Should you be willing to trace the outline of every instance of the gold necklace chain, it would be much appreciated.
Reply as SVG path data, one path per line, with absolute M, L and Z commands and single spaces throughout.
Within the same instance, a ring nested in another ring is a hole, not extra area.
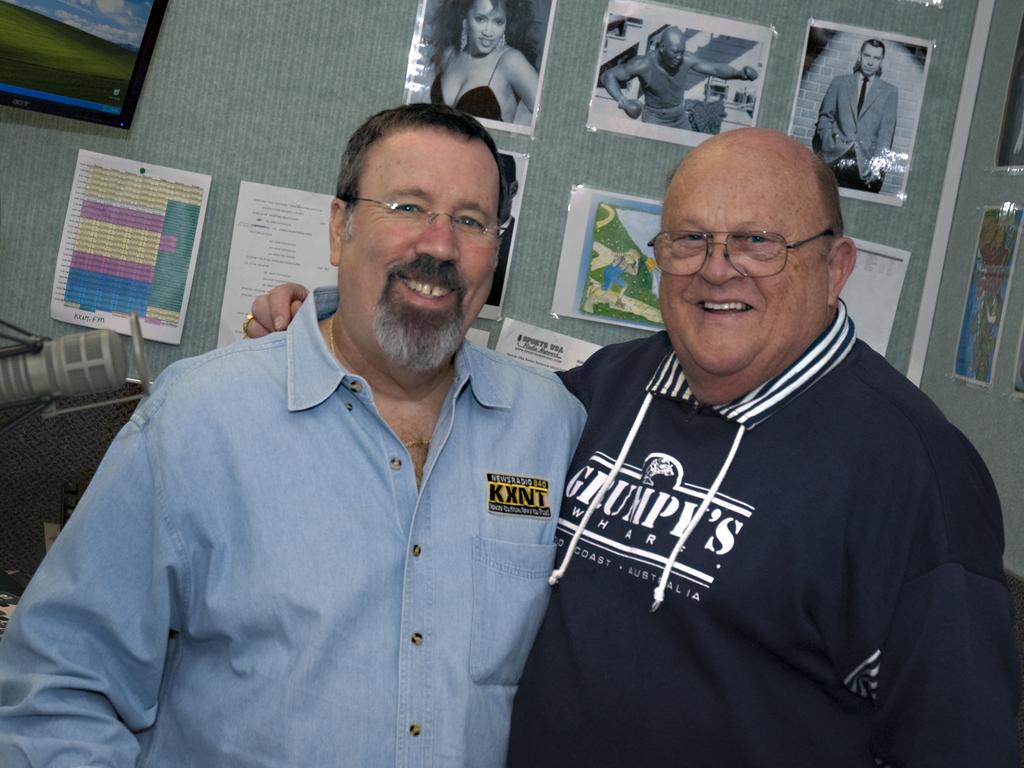
M 337 315 L 334 314 L 329 325 L 329 340 L 332 353 L 333 356 L 341 362 L 337 352 L 334 335 L 334 325 Z

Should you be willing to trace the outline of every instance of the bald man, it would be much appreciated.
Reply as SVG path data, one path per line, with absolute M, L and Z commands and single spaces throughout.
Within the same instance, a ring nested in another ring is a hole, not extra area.
M 562 379 L 588 410 L 588 421 L 570 467 L 556 538 L 560 561 L 549 606 L 514 701 L 509 767 L 624 766 L 867 768 L 874 766 L 1017 766 L 1018 659 L 1012 636 L 1012 606 L 1002 572 L 1003 523 L 994 485 L 978 454 L 925 396 L 860 340 L 839 296 L 855 262 L 855 246 L 844 233 L 834 175 L 812 152 L 780 133 L 750 128 L 714 137 L 690 153 L 674 174 L 665 199 L 661 232 L 652 242 L 661 277 L 660 297 L 666 332 L 605 348 Z
M 685 35 L 678 27 L 669 26 L 658 36 L 648 52 L 609 69 L 602 74 L 601 83 L 622 110 L 633 119 L 639 117 L 644 122 L 706 133 L 717 133 L 725 113 L 720 103 L 716 102 L 720 110 L 717 119 L 696 112 L 693 104 L 686 101 L 687 75 L 692 70 L 703 75 L 729 79 L 755 80 L 759 75 L 754 68 L 747 66 L 739 69 L 723 63 L 708 62 L 685 50 Z M 639 78 L 643 101 L 628 98 L 621 90 L 633 78 Z
M 1019 698 L 1019 663 L 1012 632 L 1012 608 L 1002 571 L 1003 530 L 999 500 L 987 469 L 969 442 L 906 378 L 860 340 L 839 295 L 855 264 L 855 245 L 844 235 L 835 176 L 819 157 L 783 133 L 743 128 L 711 138 L 689 153 L 673 175 L 663 207 L 662 231 L 650 242 L 661 274 L 660 302 L 666 330 L 642 340 L 607 346 L 561 380 L 587 409 L 587 424 L 569 467 L 556 534 L 559 563 L 547 611 L 524 670 L 514 705 L 508 766 L 520 768 L 680 765 L 689 768 L 964 768 L 1014 768 L 1019 764 L 1015 716 Z M 280 289 L 254 307 L 263 326 L 287 315 L 294 290 Z

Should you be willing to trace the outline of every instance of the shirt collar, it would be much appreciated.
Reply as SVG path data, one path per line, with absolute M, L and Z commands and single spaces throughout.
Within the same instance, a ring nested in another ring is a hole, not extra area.
M 844 303 L 840 299 L 836 315 L 829 327 L 812 342 L 800 357 L 779 374 L 738 399 L 710 407 L 722 417 L 750 429 L 763 422 L 808 389 L 846 358 L 856 340 L 854 325 Z M 687 383 L 679 361 L 673 351 L 669 353 L 656 370 L 645 389 L 653 395 L 695 405 L 699 405 Z
M 365 379 L 349 372 L 337 361 L 319 330 L 316 301 L 306 301 L 287 330 L 288 406 L 290 411 L 299 411 L 314 407 L 324 402 L 342 385 L 358 382 L 365 387 Z M 507 409 L 511 407 L 512 397 L 510 377 L 502 377 L 498 366 L 488 357 L 492 354 L 465 341 L 455 354 L 455 372 L 452 390 L 458 392 L 468 384 L 475 398 L 482 406 Z
M 515 365 L 504 357 L 465 341 L 457 352 L 455 358 L 455 388 L 459 389 L 468 381 L 475 398 L 482 406 L 490 408 L 511 409 L 514 396 L 512 389 L 516 377 L 502 375 L 504 365 Z
M 287 331 L 288 401 L 289 411 L 300 411 L 319 405 L 333 394 L 347 374 L 334 357 L 319 329 L 315 302 L 305 301 Z

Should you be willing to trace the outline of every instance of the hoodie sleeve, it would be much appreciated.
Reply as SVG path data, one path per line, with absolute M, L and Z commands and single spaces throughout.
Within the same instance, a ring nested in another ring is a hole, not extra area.
M 874 756 L 895 768 L 985 766 L 989 768 L 1014 768 L 1019 765 L 1015 714 L 1019 695 L 1019 662 L 1012 638 L 1012 604 L 1005 585 L 994 579 L 974 573 L 959 563 L 946 563 L 903 585 L 896 604 L 892 625 L 882 649 L 878 690 L 871 742 Z
M 892 468 L 894 482 L 901 476 L 908 485 L 919 486 L 918 493 L 890 488 L 893 507 L 874 540 L 881 558 L 886 534 L 904 542 L 885 552 L 895 561 L 895 569 L 882 559 L 867 563 L 857 579 L 876 606 L 884 604 L 877 639 L 876 679 L 871 745 L 879 764 L 902 768 L 958 766 L 1015 767 L 1019 765 L 1016 714 L 1020 693 L 1020 665 L 1013 634 L 1013 609 L 1002 566 L 1003 542 L 1001 509 L 995 487 L 979 455 L 960 432 L 947 423 L 921 427 L 921 450 L 908 450 Z M 879 579 L 870 572 L 887 573 L 900 578 Z

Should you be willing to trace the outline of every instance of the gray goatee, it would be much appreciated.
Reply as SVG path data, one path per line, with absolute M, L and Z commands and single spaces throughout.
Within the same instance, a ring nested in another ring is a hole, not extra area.
M 465 288 L 456 268 L 451 262 L 437 260 L 427 255 L 420 255 L 414 260 L 391 270 L 381 296 L 375 308 L 373 327 L 376 339 L 384 353 L 395 363 L 414 370 L 433 370 L 445 365 L 463 341 L 462 323 L 463 319 L 462 304 Z M 442 286 L 455 291 L 457 300 L 452 309 L 441 311 L 426 310 L 406 303 L 397 298 L 395 288 L 400 278 Z

